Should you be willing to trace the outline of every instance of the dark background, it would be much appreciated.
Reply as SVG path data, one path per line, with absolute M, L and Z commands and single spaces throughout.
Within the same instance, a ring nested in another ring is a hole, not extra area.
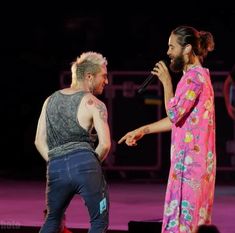
M 85 6 L 78 3 L 41 3 L 35 2 L 27 3 L 21 2 L 19 3 L 12 3 L 6 8 L 1 7 L 1 36 L 0 49 L 2 89 L 1 94 L 2 138 L 0 172 L 0 176 L 19 178 L 23 177 L 30 178 L 44 177 L 45 163 L 36 150 L 34 144 L 35 130 L 43 101 L 47 96 L 60 87 L 59 78 L 62 72 L 70 69 L 70 62 L 82 52 L 90 50 L 100 52 L 108 58 L 108 71 L 150 71 L 157 60 L 166 57 L 167 46 L 169 35 L 172 29 L 181 24 L 192 25 L 199 30 L 210 31 L 214 36 L 216 46 L 214 51 L 208 55 L 205 65 L 212 71 L 229 71 L 234 63 L 235 45 L 235 9 L 227 5 L 215 7 L 194 6 L 182 8 L 179 4 L 177 9 L 170 5 L 166 7 L 155 7 L 146 3 L 135 4 L 135 8 L 126 6 L 112 1 L 107 6 L 99 4 L 95 6 L 91 1 Z M 165 152 L 164 156 L 168 155 L 169 135 L 163 136 Z M 223 119 L 226 111 L 218 111 L 219 117 Z M 168 166 L 168 159 L 166 159 L 163 168 Z M 230 119 L 225 115 L 225 121 Z M 167 173 L 164 168 L 163 174 Z

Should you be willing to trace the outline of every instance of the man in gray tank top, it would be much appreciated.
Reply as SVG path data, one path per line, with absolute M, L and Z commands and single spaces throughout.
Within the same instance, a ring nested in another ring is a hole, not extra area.
M 107 60 L 103 55 L 95 52 L 84 52 L 72 64 L 71 68 L 72 76 L 72 81 L 70 87 L 55 92 L 45 100 L 38 122 L 35 143 L 36 148 L 47 163 L 47 182 L 46 193 L 47 215 L 44 223 L 40 230 L 40 233 L 50 233 L 58 231 L 65 212 L 72 198 L 77 194 L 82 197 L 88 210 L 90 219 L 90 225 L 89 233 L 103 233 L 107 231 L 109 220 L 109 200 L 108 189 L 101 165 L 108 155 L 111 145 L 110 132 L 108 124 L 108 114 L 105 104 L 95 96 L 102 94 L 104 87 L 108 84 L 107 67 Z M 96 133 L 97 141 L 94 141 L 93 129 Z

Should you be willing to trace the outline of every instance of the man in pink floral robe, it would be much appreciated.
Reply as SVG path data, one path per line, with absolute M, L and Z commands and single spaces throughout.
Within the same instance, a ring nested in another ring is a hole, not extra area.
M 166 192 L 162 228 L 162 233 L 191 233 L 195 232 L 199 225 L 211 223 L 211 219 L 214 196 L 215 177 L 216 169 L 215 132 L 215 123 L 214 94 L 210 78 L 209 69 L 202 67 L 202 63 L 208 52 L 214 50 L 214 41 L 211 33 L 203 31 L 199 32 L 195 28 L 187 26 L 179 26 L 171 32 L 169 39 L 167 53 L 171 60 L 170 69 L 174 72 L 184 72 L 180 80 L 174 93 L 170 74 L 167 67 L 163 61 L 157 62 L 152 72 L 162 82 L 164 90 L 164 98 L 167 117 L 153 123 L 145 125 L 129 132 L 120 139 L 119 143 L 124 141 L 129 146 L 133 146 L 137 145 L 137 141 L 147 134 L 157 133 L 172 130 L 171 143 L 171 164 Z

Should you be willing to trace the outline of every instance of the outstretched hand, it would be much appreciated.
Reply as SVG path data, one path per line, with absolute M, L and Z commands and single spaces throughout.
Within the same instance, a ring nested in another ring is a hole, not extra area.
M 144 136 L 144 134 L 142 130 L 137 130 L 139 129 L 135 130 L 134 130 L 127 133 L 118 141 L 118 144 L 120 144 L 125 141 L 125 143 L 129 146 L 136 146 L 137 144 L 136 142 Z

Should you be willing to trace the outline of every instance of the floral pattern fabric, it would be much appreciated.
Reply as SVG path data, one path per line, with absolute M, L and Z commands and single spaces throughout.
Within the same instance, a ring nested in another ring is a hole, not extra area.
M 169 101 L 167 114 L 172 122 L 171 155 L 171 164 L 166 193 L 162 229 L 162 233 L 190 233 L 194 232 L 198 225 L 211 223 L 212 205 L 213 207 L 216 164 L 215 137 L 215 121 L 214 98 L 214 94 L 208 69 L 200 67 L 194 67 L 187 71 L 182 77 L 177 86 L 175 96 Z

